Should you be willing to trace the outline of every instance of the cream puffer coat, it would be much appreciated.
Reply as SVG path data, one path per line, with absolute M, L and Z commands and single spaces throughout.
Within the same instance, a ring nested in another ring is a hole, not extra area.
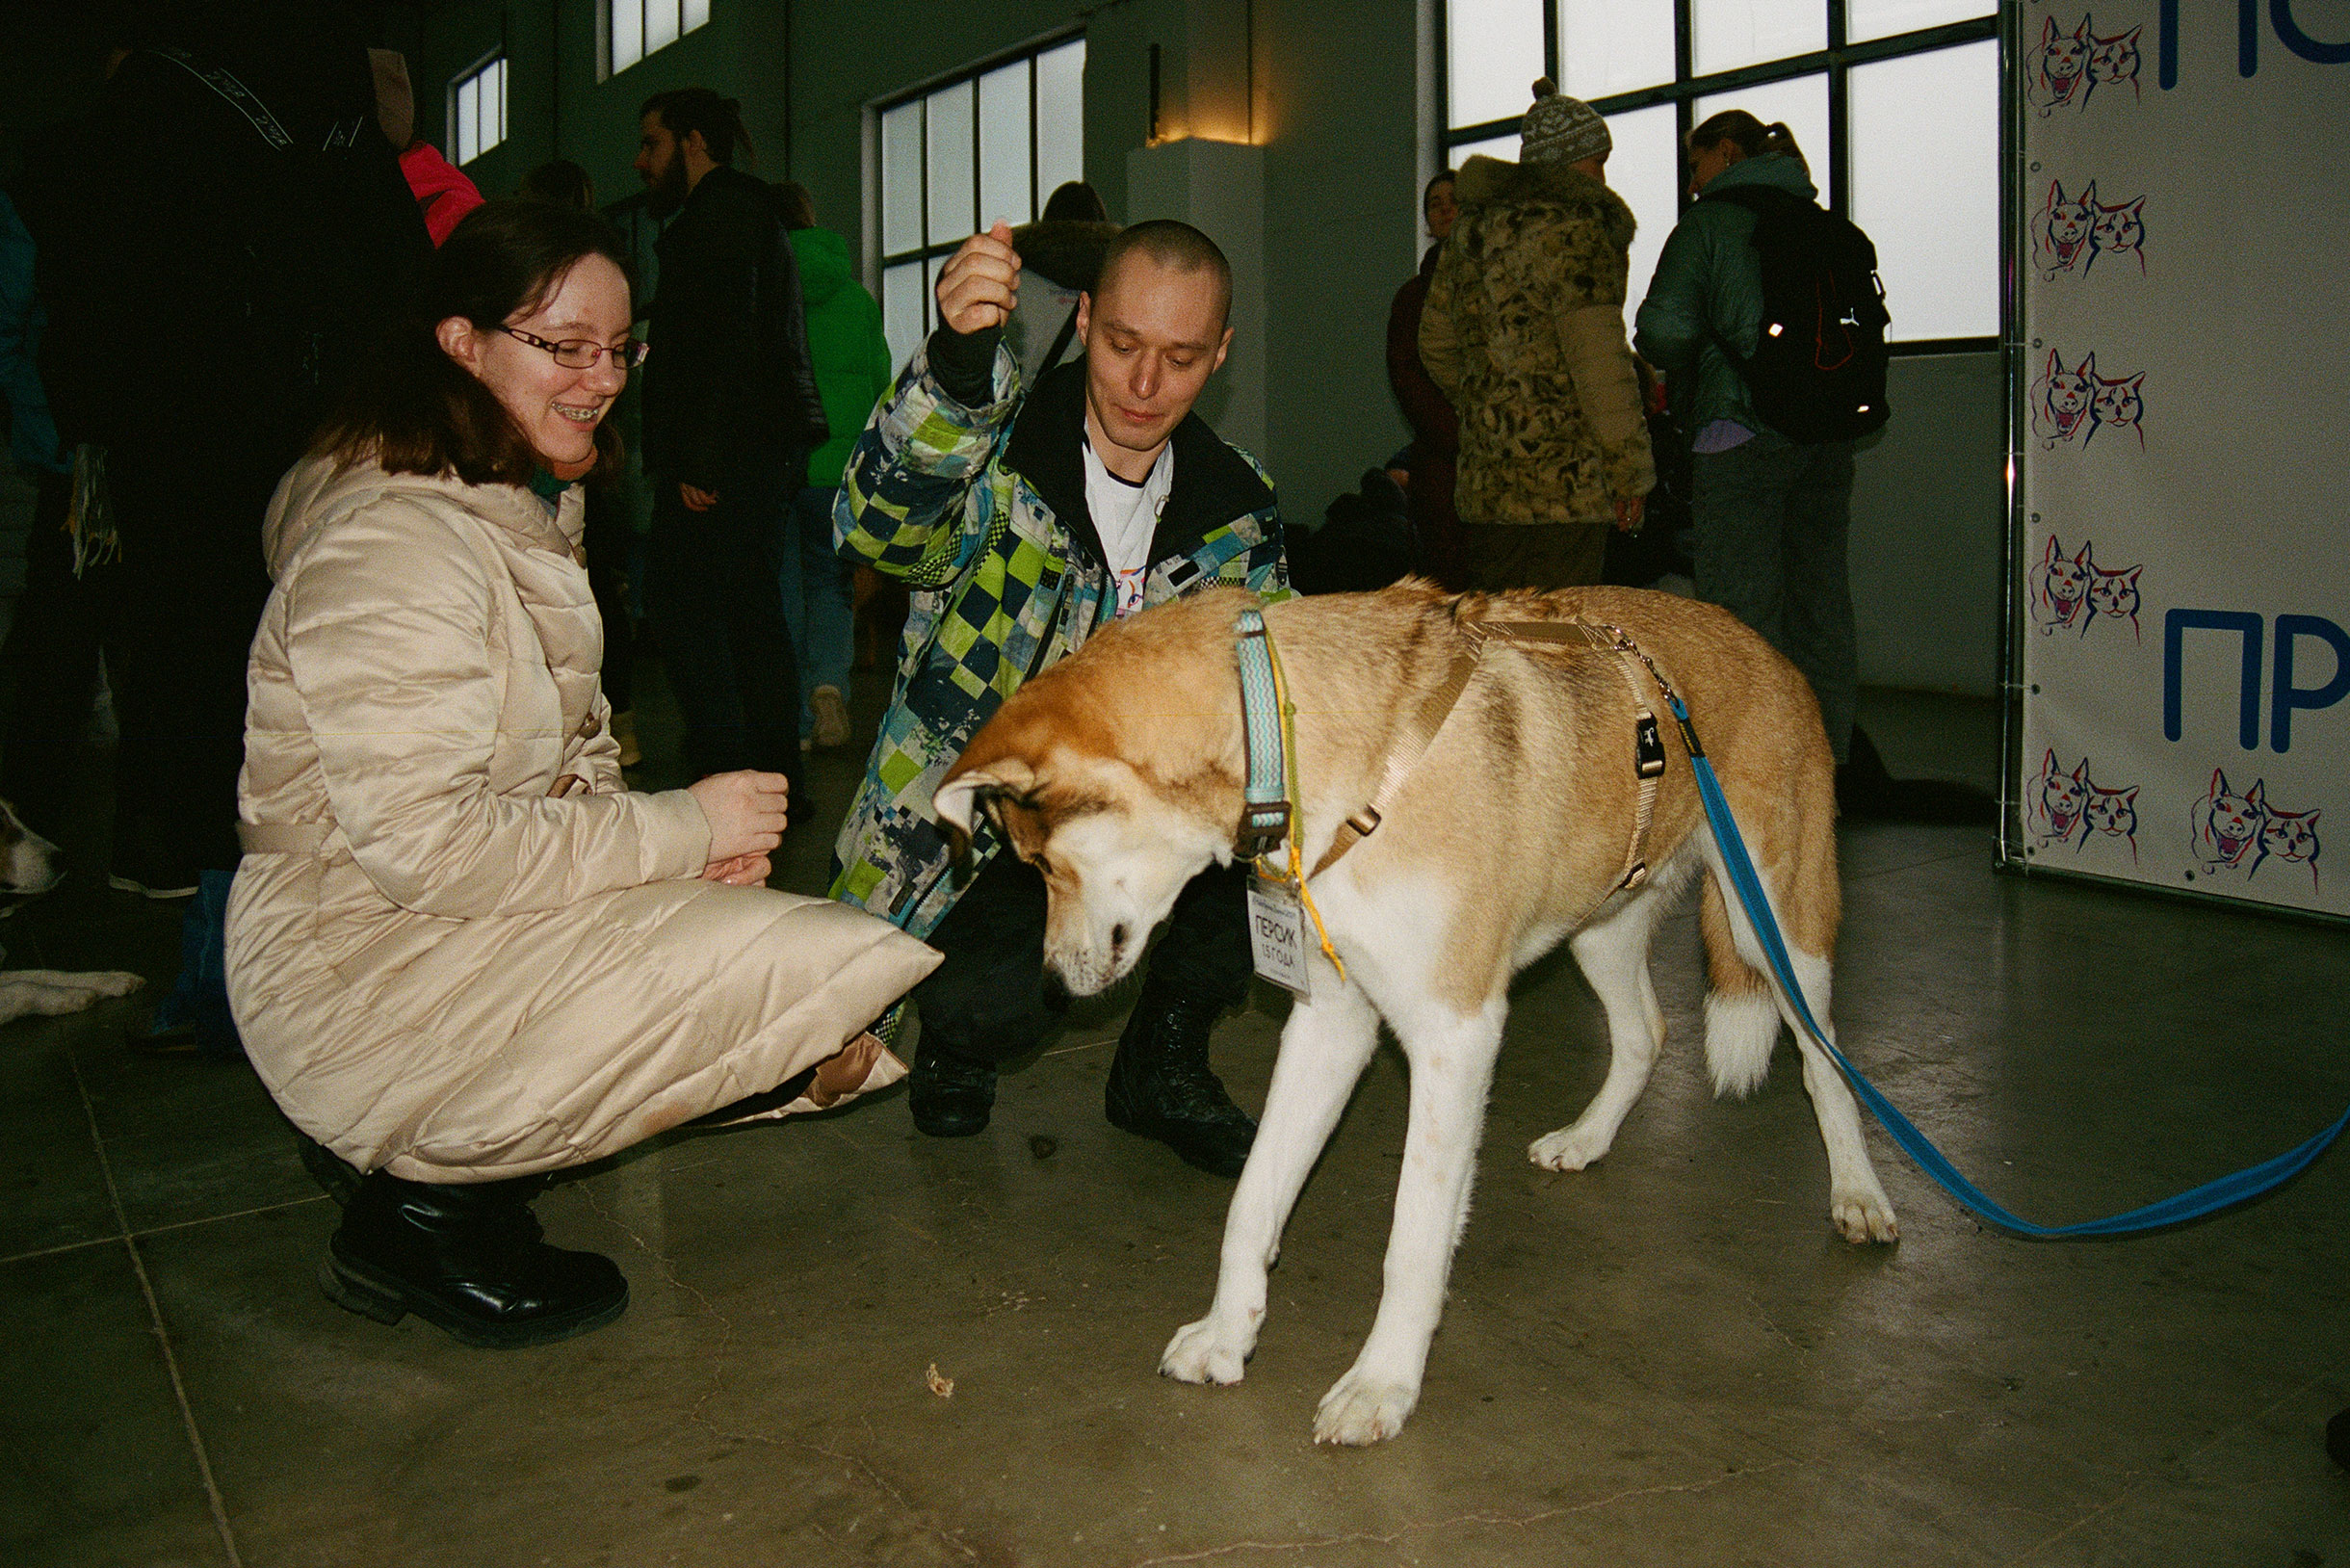
M 939 961 L 933 951 L 879 920 L 831 901 L 703 881 L 710 828 L 690 794 L 627 792 L 598 680 L 603 633 L 579 557 L 581 504 L 573 489 L 554 511 L 530 492 L 306 460 L 285 476 L 268 514 L 264 542 L 275 585 L 253 646 L 241 808 L 247 848 L 227 909 L 227 979 L 232 1007 L 254 1067 L 294 1123 L 349 1162 L 412 1180 L 463 1184 L 524 1175 L 591 1161 L 822 1064 L 794 1110 L 815 1109 L 901 1078 L 904 1067 L 861 1030 Z

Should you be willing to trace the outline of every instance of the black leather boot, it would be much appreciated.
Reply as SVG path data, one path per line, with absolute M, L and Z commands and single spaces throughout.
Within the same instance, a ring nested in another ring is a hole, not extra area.
M 549 1343 L 589 1330 L 619 1317 L 628 1303 L 628 1286 L 617 1267 L 601 1255 L 546 1245 L 529 1203 L 543 1184 L 537 1177 L 467 1185 L 430 1185 L 398 1179 L 380 1170 L 366 1174 L 347 1206 L 318 1277 L 327 1297 L 348 1309 L 391 1324 L 411 1311 L 470 1346 L 504 1349 Z
M 931 1137 L 951 1137 L 974 1136 L 987 1127 L 996 1092 L 997 1073 L 993 1064 L 974 1061 L 919 1042 L 909 1079 L 909 1109 L 917 1129 Z
M 1208 1064 L 1208 1040 L 1221 1006 L 1211 1001 L 1175 995 L 1148 982 L 1122 1034 L 1105 1087 L 1107 1118 L 1120 1129 L 1165 1142 L 1191 1165 L 1219 1176 L 1238 1177 L 1244 1163 L 1257 1128 L 1253 1120 L 1233 1102 Z

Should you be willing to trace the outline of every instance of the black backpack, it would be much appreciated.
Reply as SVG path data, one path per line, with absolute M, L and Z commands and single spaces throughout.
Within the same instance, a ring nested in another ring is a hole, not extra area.
M 1872 244 L 1858 226 L 1790 193 L 1748 184 L 1710 193 L 1702 199 L 1735 202 L 1757 216 L 1751 242 L 1759 257 L 1763 313 L 1755 353 L 1747 358 L 1716 332 L 1714 344 L 1746 381 L 1761 418 L 1793 442 L 1814 443 L 1851 439 L 1881 429 L 1889 417 L 1885 328 L 1889 321 Z

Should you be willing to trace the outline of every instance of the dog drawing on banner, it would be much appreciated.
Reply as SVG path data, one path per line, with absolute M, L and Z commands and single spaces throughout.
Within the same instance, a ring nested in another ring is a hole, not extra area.
M 2034 623 L 2044 636 L 2062 630 L 2084 630 L 2093 613 L 2089 590 L 2096 571 L 2092 562 L 2092 542 L 2084 540 L 2078 553 L 2067 559 L 2056 536 L 2050 536 L 2041 561 L 2030 574 L 2029 607 Z
M 1582 618 L 1626 630 L 1684 696 L 1753 852 L 1814 1016 L 1827 1020 L 1839 903 L 1832 762 L 1815 702 L 1800 672 L 1730 614 L 1694 601 L 1622 588 L 1451 596 L 1409 579 L 1385 590 L 1297 598 L 1264 609 L 1294 710 L 1295 839 L 1312 902 L 1341 968 L 1311 951 L 1309 992 L 1291 1010 L 1257 1136 L 1229 1212 L 1214 1305 L 1167 1345 L 1160 1370 L 1185 1382 L 1239 1383 L 1257 1342 L 1281 1229 L 1388 1024 L 1411 1065 L 1409 1122 L 1376 1320 L 1355 1363 L 1319 1402 L 1316 1439 L 1360 1446 L 1397 1435 L 1418 1401 L 1454 1246 L 1462 1231 L 1511 976 L 1564 939 L 1602 1003 L 1613 1050 L 1605 1085 L 1577 1120 L 1533 1141 L 1528 1157 L 1549 1170 L 1580 1170 L 1604 1157 L 1649 1078 L 1665 1025 L 1646 963 L 1653 933 L 1692 880 L 1704 879 L 1699 924 L 1710 964 L 1706 1051 L 1717 1093 L 1743 1094 L 1762 1083 L 1789 1009 L 1735 897 L 1680 741 L 1668 722 L 1647 836 L 1637 837 L 1635 702 L 1664 711 L 1647 671 L 1576 640 L 1497 632 L 1472 666 L 1472 628 Z M 1049 893 L 1045 962 L 1075 994 L 1095 994 L 1131 971 L 1183 886 L 1207 866 L 1235 859 L 1246 767 L 1234 620 L 1252 599 L 1221 589 L 1162 606 L 1108 628 L 1006 699 L 943 779 L 934 810 L 953 833 L 991 836 L 1042 871 Z M 1822 1052 L 1795 1036 L 1828 1159 L 1831 1222 L 1849 1241 L 1893 1241 L 1897 1220 L 1869 1162 L 1850 1090 Z M 1380 816 L 1343 860 L 1320 859 L 1376 796 Z M 1380 787 L 1391 758 L 1402 769 L 1391 793 Z M 1645 878 L 1625 874 L 1629 850 L 1646 863 Z M 1456 703 L 1442 697 L 1465 668 Z
M 2061 32 L 2053 15 L 2046 17 L 2038 46 L 2028 57 L 2029 83 L 2028 97 L 2044 117 L 2067 106 L 2085 106 L 2090 89 L 2088 66 L 2092 45 L 2089 17 L 2085 13 L 2079 24 L 2070 33 Z
M 2241 795 L 2232 790 L 2224 771 L 2215 769 L 2207 795 L 2191 804 L 2191 853 L 2199 869 L 2208 875 L 2231 872 L 2248 877 L 2261 857 L 2261 829 L 2267 816 L 2264 803 L 2264 781 L 2258 780 Z
M 2087 832 L 2087 807 L 2090 799 L 2089 762 L 2085 755 L 2070 772 L 2064 771 L 2051 747 L 2045 752 L 2042 770 L 2030 787 L 2026 802 L 2026 828 L 2038 848 L 2047 849 L 2062 844 L 2077 849 Z
M 2051 280 L 2063 273 L 2084 270 L 2091 252 L 2098 211 L 2096 182 L 2092 179 L 2075 198 L 2068 198 L 2061 181 L 2051 181 L 2046 200 L 2033 227 L 2033 237 L 2042 278 Z
M 2085 356 L 2078 366 L 2067 369 L 2058 351 L 2050 347 L 2041 378 L 2035 382 L 2030 395 L 2031 422 L 2034 433 L 2042 439 L 2044 450 L 2052 450 L 2061 443 L 2084 441 L 2094 423 L 2093 405 L 2096 386 L 2096 356 L 2093 352 Z

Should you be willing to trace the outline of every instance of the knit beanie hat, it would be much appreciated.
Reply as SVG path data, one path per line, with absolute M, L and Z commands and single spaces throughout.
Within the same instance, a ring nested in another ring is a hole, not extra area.
M 1545 76 L 1533 83 L 1534 103 L 1523 118 L 1521 162 L 1528 164 L 1558 162 L 1570 164 L 1610 152 L 1613 139 L 1606 120 L 1587 102 L 1560 94 L 1552 80 Z

